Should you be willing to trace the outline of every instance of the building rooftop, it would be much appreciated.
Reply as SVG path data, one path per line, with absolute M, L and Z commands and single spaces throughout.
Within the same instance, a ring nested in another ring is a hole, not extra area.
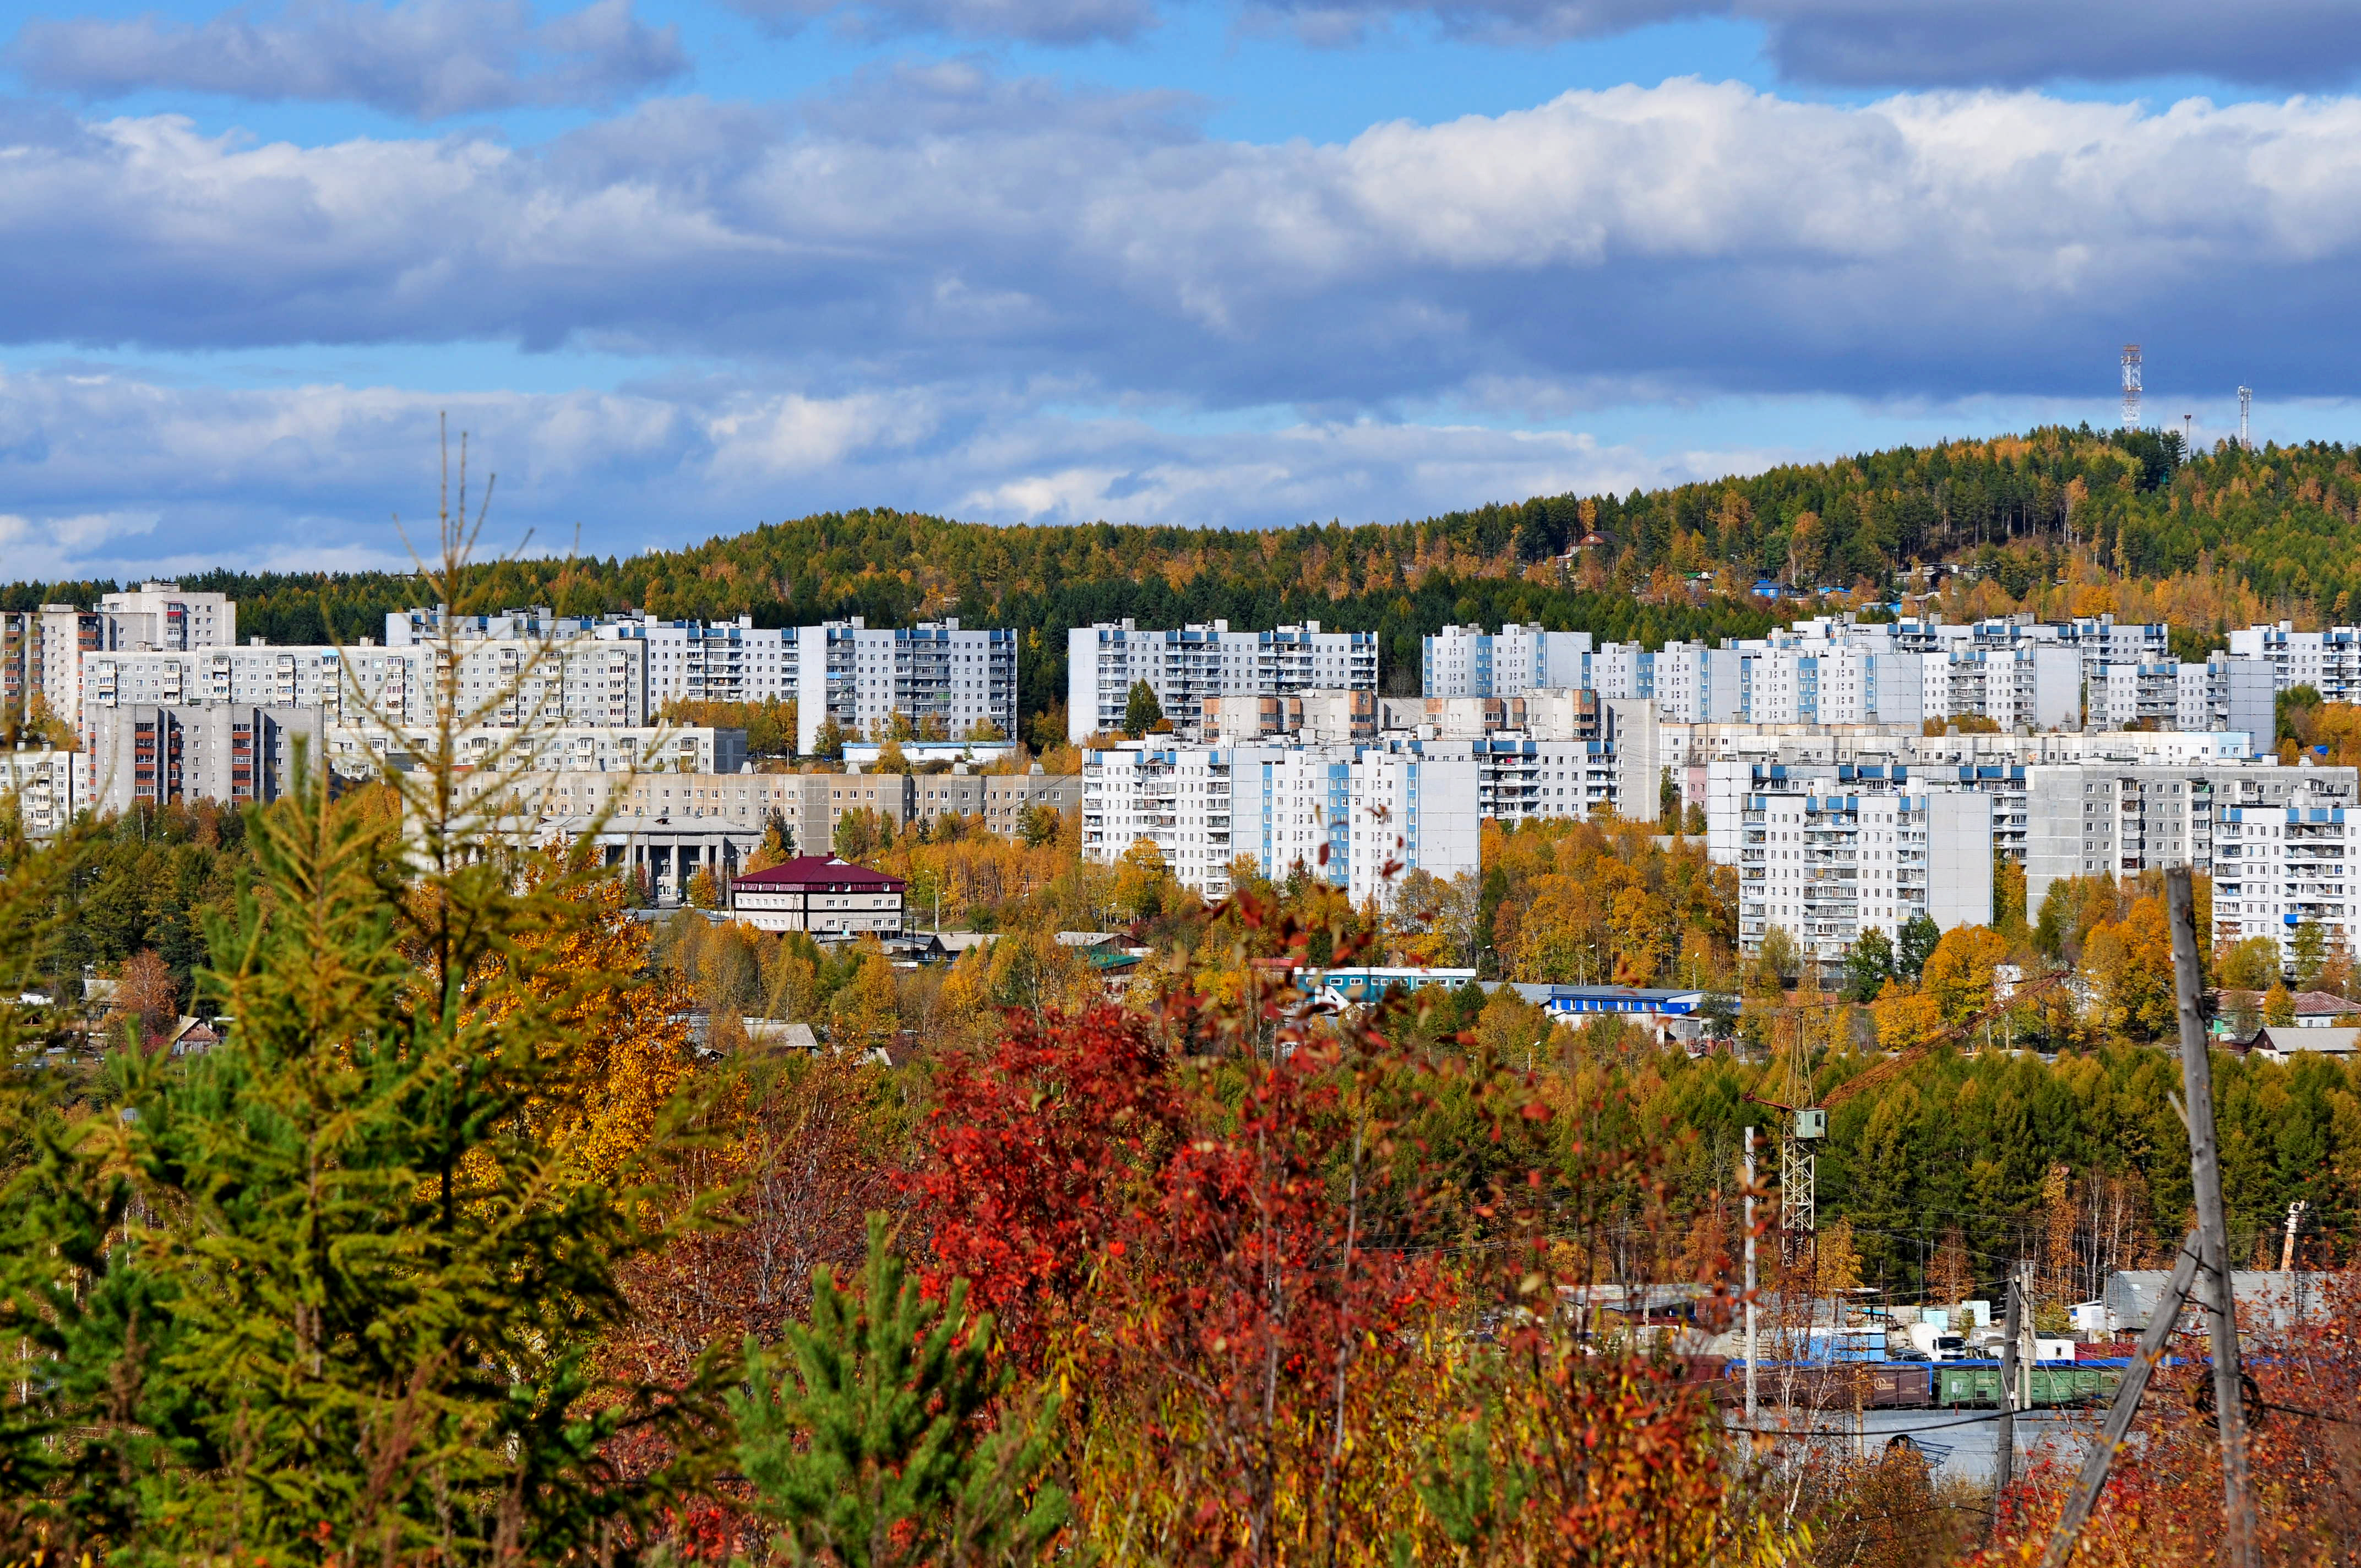
M 823 887 L 837 891 L 869 892 L 901 892 L 906 884 L 902 879 L 836 857 L 799 856 L 767 869 L 741 874 L 733 879 L 734 887 L 751 890 Z

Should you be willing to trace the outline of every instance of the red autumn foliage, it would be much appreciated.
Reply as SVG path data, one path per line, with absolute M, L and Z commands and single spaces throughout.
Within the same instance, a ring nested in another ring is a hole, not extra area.
M 1077 1018 L 1054 1017 L 1046 1024 L 1019 1010 L 1008 1014 L 1008 1030 L 987 1059 L 951 1058 L 937 1076 L 937 1103 L 926 1125 L 919 1168 L 906 1180 L 920 1201 L 931 1252 L 928 1288 L 940 1291 L 956 1277 L 969 1279 L 973 1302 L 995 1314 L 1005 1344 L 1026 1365 L 1037 1361 L 1050 1326 L 1073 1300 L 1103 1250 L 1118 1235 L 1126 1188 L 1171 1146 L 1183 1116 L 1168 1057 L 1140 1017 L 1102 1005 Z
M 2258 1557 L 2269 1568 L 2307 1568 L 2352 1563 L 2361 1539 L 2361 1277 L 2348 1272 L 2311 1299 L 2304 1320 L 2281 1328 L 2264 1327 L 2242 1306 L 2242 1358 L 2260 1403 L 2249 1406 L 2249 1463 L 2256 1487 Z M 2077 1568 L 2208 1568 L 2218 1561 L 2224 1539 L 2224 1498 L 2218 1435 L 2206 1412 L 2212 1385 L 2201 1335 L 2189 1334 L 2172 1351 L 2189 1361 L 2158 1372 L 2131 1439 L 2117 1454 L 2099 1502 L 2079 1537 L 2070 1563 Z M 1982 1568 L 2038 1560 L 2080 1466 L 2046 1455 L 2010 1490 L 1991 1545 L 1970 1561 Z

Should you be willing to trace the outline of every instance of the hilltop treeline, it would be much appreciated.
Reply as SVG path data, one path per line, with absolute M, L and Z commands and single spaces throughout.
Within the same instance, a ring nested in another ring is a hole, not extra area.
M 822 513 L 640 557 L 505 561 L 471 571 L 472 596 L 483 606 L 539 603 L 577 615 L 641 608 L 664 617 L 738 617 L 769 627 L 857 614 L 886 625 L 944 614 L 1022 630 L 1021 701 L 1027 716 L 1048 712 L 1063 697 L 1065 628 L 1128 615 L 1149 626 L 1216 619 L 1257 628 L 1302 619 L 1380 633 L 1389 686 L 1415 689 L 1419 638 L 1451 621 L 1525 620 L 1644 642 L 1758 634 L 1782 618 L 1749 590 L 1765 577 L 1836 603 L 1884 601 L 1917 563 L 1962 565 L 1945 607 L 1957 612 L 2169 614 L 2191 629 L 2191 655 L 2243 617 L 2287 614 L 2301 620 L 2361 613 L 2361 557 L 2350 546 L 2361 506 L 2361 449 L 2324 444 L 2184 455 L 2177 434 L 2094 433 L 2086 426 L 1883 452 L 1628 496 L 1543 496 L 1398 523 L 1234 532 L 1109 524 L 994 527 L 887 510 Z M 385 612 L 420 600 L 419 579 L 403 574 L 217 573 L 181 579 L 238 598 L 242 632 L 293 642 L 374 634 Z M 0 587 L 0 608 L 93 600 L 114 585 L 97 581 Z

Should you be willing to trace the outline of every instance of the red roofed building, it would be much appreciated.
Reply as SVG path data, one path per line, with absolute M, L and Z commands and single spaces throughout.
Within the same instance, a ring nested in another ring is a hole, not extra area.
M 900 879 L 835 857 L 802 856 L 760 872 L 741 874 L 731 881 L 730 904 L 734 918 L 765 931 L 805 931 L 819 939 L 898 933 L 903 928 L 906 883 Z

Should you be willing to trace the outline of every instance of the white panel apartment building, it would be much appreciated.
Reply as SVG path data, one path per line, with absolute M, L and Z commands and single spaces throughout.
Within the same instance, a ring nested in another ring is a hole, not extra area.
M 367 724 L 380 717 L 392 727 L 433 721 L 445 651 L 431 644 L 385 648 L 367 641 L 354 647 L 251 645 L 179 652 L 97 652 L 84 655 L 84 733 L 95 710 L 129 704 L 316 707 L 346 723 Z M 637 645 L 577 640 L 551 646 L 522 641 L 461 642 L 453 687 L 456 710 L 469 726 L 512 728 L 533 722 L 644 726 L 650 718 L 643 652 Z
M 1154 842 L 1177 880 L 1210 898 L 1227 896 L 1231 860 L 1245 855 L 1268 877 L 1283 877 L 1298 865 L 1344 889 L 1357 903 L 1384 896 L 1387 862 L 1446 878 L 1478 869 L 1477 764 L 1467 754 L 1429 756 L 1417 745 L 1383 748 L 1159 745 L 1133 742 L 1084 753 L 1082 850 L 1085 859 L 1113 864 L 1142 838 Z
M 2310 685 L 2327 702 L 2361 703 L 2361 627 L 2334 627 L 2316 632 L 2295 631 L 2290 621 L 2257 625 L 2227 634 L 2231 655 L 2262 659 L 2272 667 L 2275 691 L 2284 691 L 2298 685 Z
M 796 698 L 799 694 L 799 634 L 796 629 L 757 629 L 748 616 L 729 622 L 663 621 L 641 615 L 602 619 L 594 634 L 600 640 L 640 643 L 644 648 L 651 712 L 660 712 L 665 703 L 676 701 L 769 702 Z
M 1375 632 L 1326 630 L 1318 620 L 1279 627 L 1270 631 L 1233 631 L 1224 620 L 1172 630 L 1142 630 L 1129 619 L 1068 630 L 1069 738 L 1079 743 L 1091 736 L 1121 729 L 1133 685 L 1145 680 L 1179 736 L 1192 740 L 1200 734 L 1204 699 L 1285 695 L 1317 689 L 1377 691 L 1379 645 Z
M 1587 632 L 1546 631 L 1538 624 L 1506 623 L 1494 634 L 1475 626 L 1446 625 L 1440 633 L 1422 639 L 1422 693 L 1429 696 L 1513 696 L 1531 689 L 1584 685 L 1584 656 L 1592 651 L 1592 637 Z
M 2207 766 L 2134 766 L 2095 762 L 2028 768 L 2027 909 L 2036 912 L 2058 878 L 2077 875 L 2128 876 L 2151 868 L 2184 865 L 2213 875 L 2215 937 L 2229 939 L 2268 934 L 2288 944 L 2305 920 L 2318 920 L 2333 944 L 2355 950 L 2356 894 L 2348 821 L 2357 821 L 2356 769 L 2289 767 L 2265 762 Z
M 1835 963 L 1864 931 L 1874 928 L 1894 936 L 1914 915 L 1925 913 L 1942 929 L 1992 919 L 1991 802 L 1982 795 L 1957 789 L 1878 788 L 1872 780 L 1840 784 L 1834 776 L 1759 778 L 1751 763 L 1717 763 L 1713 767 L 1708 806 L 1708 852 L 1715 861 L 1738 866 L 1740 876 L 1739 941 L 1742 952 L 1757 952 L 1769 928 L 1784 927 L 1809 959 Z
M 0 814 L 14 812 L 26 835 L 37 839 L 49 838 L 67 827 L 77 811 L 88 804 L 84 755 L 77 752 L 25 748 L 0 751 Z
M 796 629 L 798 749 L 808 754 L 816 749 L 822 725 L 832 719 L 848 738 L 879 740 L 887 736 L 896 717 L 906 720 L 923 735 L 946 740 L 966 739 L 987 724 L 1004 739 L 1016 736 L 1016 633 L 1007 629 L 963 629 L 955 617 L 906 629 L 868 629 L 862 617 Z
M 115 641 L 121 646 L 145 646 L 165 651 L 233 645 L 236 642 L 236 605 L 221 594 L 187 592 L 175 583 L 144 582 L 138 589 L 104 595 L 98 609 L 121 623 Z

